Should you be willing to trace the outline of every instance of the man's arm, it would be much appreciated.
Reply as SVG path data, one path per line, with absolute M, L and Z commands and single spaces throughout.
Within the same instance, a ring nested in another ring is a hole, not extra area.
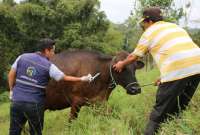
M 55 79 L 57 81 L 63 80 L 66 81 L 70 81 L 74 82 L 79 81 L 92 81 L 92 76 L 89 74 L 85 76 L 79 77 L 72 76 L 66 75 L 59 69 L 53 64 L 51 64 L 49 73 L 51 78 Z
M 70 76 L 66 75 L 64 75 L 63 80 L 66 81 L 81 81 L 81 78 L 77 77 Z
M 121 61 L 120 61 L 114 65 L 113 66 L 113 67 L 116 71 L 121 72 L 123 68 L 127 65 L 128 65 L 132 63 L 138 59 L 138 56 L 137 56 L 133 54 L 129 54 L 125 60 Z
M 13 87 L 15 83 L 16 77 L 16 70 L 13 68 L 12 67 L 8 74 L 8 82 L 10 91 L 12 91 Z
M 116 71 L 121 72 L 124 67 L 129 64 L 132 63 L 138 59 L 138 57 L 143 57 L 148 51 L 148 47 L 150 44 L 149 38 L 145 35 L 145 32 L 141 37 L 134 51 L 130 54 L 128 56 L 125 60 L 121 61 L 120 61 L 112 67 L 116 70 Z
M 133 54 L 129 54 L 126 59 L 122 61 L 124 65 L 128 65 L 132 63 L 138 59 L 138 56 L 137 56 Z
M 13 92 L 13 88 L 15 84 L 16 78 L 17 64 L 19 60 L 21 57 L 20 55 L 15 61 L 12 66 L 11 69 L 8 74 L 8 82 L 10 91 L 9 96 L 10 99 L 12 99 Z

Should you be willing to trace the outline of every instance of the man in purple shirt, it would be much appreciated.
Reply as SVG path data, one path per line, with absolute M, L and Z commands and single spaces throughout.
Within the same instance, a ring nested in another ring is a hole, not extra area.
M 28 121 L 31 135 L 42 135 L 42 131 L 44 118 L 44 108 L 45 88 L 47 85 L 50 78 L 52 78 L 58 81 L 62 80 L 67 81 L 83 81 L 88 82 L 92 81 L 92 77 L 89 73 L 87 76 L 78 77 L 70 76 L 66 75 L 61 71 L 52 63 L 48 60 L 54 55 L 55 47 L 55 41 L 47 38 L 45 39 L 41 39 L 38 43 L 38 52 L 34 53 L 26 53 L 19 56 L 16 60 L 12 66 L 10 71 L 8 75 L 8 80 L 10 91 L 11 106 L 10 109 L 10 124 L 9 135 L 20 135 L 23 126 L 25 125 L 26 121 Z

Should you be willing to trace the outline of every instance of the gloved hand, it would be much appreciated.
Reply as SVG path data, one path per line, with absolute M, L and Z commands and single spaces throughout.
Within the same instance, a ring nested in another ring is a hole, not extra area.
M 89 75 L 83 76 L 81 77 L 81 81 L 87 82 L 91 82 L 93 79 L 92 75 L 91 74 L 87 74 Z
M 13 91 L 10 90 L 9 95 L 9 99 L 12 100 L 13 95 Z

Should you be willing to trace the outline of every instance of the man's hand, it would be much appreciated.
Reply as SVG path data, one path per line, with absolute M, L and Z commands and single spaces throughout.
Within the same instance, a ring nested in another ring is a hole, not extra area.
M 124 67 L 124 65 L 123 61 L 118 61 L 117 63 L 113 65 L 114 70 L 118 71 L 116 72 L 121 72 Z
M 9 92 L 9 99 L 12 100 L 13 95 L 13 91 L 11 89 Z
M 81 77 L 81 81 L 88 82 L 94 81 L 93 80 L 93 78 L 91 74 L 87 74 L 89 75 L 83 76 Z
M 154 83 L 155 86 L 159 86 L 161 83 L 161 79 L 159 77 Z

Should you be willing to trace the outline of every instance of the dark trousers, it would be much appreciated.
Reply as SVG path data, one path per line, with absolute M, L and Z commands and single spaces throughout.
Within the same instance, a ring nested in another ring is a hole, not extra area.
M 158 90 L 156 96 L 156 102 L 150 115 L 150 119 L 149 122 L 146 127 L 144 135 L 154 135 L 157 131 L 160 125 L 160 123 L 164 122 L 170 115 L 178 115 L 181 111 L 186 109 L 186 107 L 190 101 L 196 90 L 200 81 L 200 75 L 195 75 L 182 79 L 170 82 L 168 82 L 161 84 L 158 88 Z
M 12 102 L 10 108 L 10 124 L 9 135 L 20 135 L 22 130 L 22 129 L 27 121 L 28 121 L 29 125 L 30 133 L 30 135 L 42 135 L 43 124 L 44 118 L 44 104 L 42 103 L 38 104 L 36 103 L 18 102 Z

